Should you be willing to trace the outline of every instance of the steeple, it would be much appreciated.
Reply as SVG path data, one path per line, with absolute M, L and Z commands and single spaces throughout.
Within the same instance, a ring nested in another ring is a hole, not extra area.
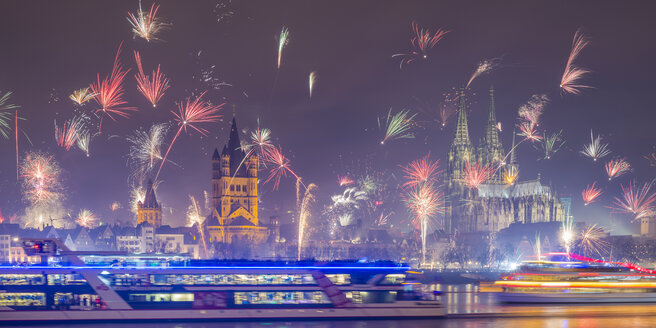
M 495 109 L 494 89 L 492 85 L 489 90 L 490 94 L 490 100 L 487 124 L 486 123 L 485 134 L 479 148 L 478 160 L 484 165 L 491 165 L 496 166 L 503 160 L 504 154 L 503 148 L 499 136 L 499 132 L 497 127 L 497 123 Z M 491 183 L 496 183 L 501 184 L 503 181 L 502 173 L 499 169 L 494 175 L 490 177 L 488 181 Z
M 155 193 L 153 187 L 153 183 L 152 179 L 149 179 L 147 186 L 145 197 L 144 199 L 143 206 L 147 208 L 156 208 L 159 206 L 158 205 Z
M 509 165 L 517 166 L 517 162 L 515 150 L 516 143 L 515 142 L 515 136 L 516 134 L 514 129 L 513 128 L 512 141 L 512 145 L 510 159 Z
M 471 146 L 471 142 L 469 137 L 468 128 L 467 115 L 466 111 L 465 98 L 464 88 L 461 88 L 459 98 L 459 106 L 458 113 L 456 130 L 455 135 L 452 146 Z
M 233 117 L 229 140 L 227 146 L 227 153 L 230 157 L 229 164 L 230 162 L 230 174 L 234 175 L 239 167 L 239 171 L 245 173 L 244 165 L 240 165 L 245 156 L 245 154 L 241 148 L 241 143 L 239 137 L 239 133 L 237 128 L 236 121 L 235 117 Z

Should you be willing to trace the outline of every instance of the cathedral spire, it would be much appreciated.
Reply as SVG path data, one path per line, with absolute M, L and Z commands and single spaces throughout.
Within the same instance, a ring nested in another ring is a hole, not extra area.
M 465 101 L 465 95 L 464 88 L 460 88 L 459 105 L 457 121 L 457 125 L 456 129 L 455 136 L 452 146 L 471 146 L 471 142 L 469 137 L 467 117 Z
M 515 136 L 516 134 L 514 129 L 513 128 L 512 139 L 512 145 L 510 159 L 510 164 L 516 166 L 517 164 L 517 162 L 515 150 L 516 143 L 515 142 Z
M 489 91 L 490 95 L 490 99 L 488 117 L 487 123 L 485 129 L 485 134 L 479 148 L 478 160 L 484 165 L 488 165 L 495 166 L 504 160 L 504 153 L 501 141 L 499 136 L 498 123 L 496 119 L 494 91 L 493 85 L 491 86 Z M 503 183 L 502 173 L 498 171 L 490 177 L 489 182 L 499 184 Z

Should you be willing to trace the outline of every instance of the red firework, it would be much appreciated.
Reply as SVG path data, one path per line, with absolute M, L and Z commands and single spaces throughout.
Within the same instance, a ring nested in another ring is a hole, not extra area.
M 156 181 L 160 172 L 173 145 L 183 130 L 188 133 L 187 129 L 188 127 L 198 132 L 204 136 L 207 136 L 208 131 L 205 129 L 196 125 L 199 123 L 209 123 L 216 122 L 223 116 L 218 114 L 219 110 L 223 108 L 224 103 L 217 105 L 213 105 L 210 103 L 202 100 L 202 98 L 206 92 L 204 92 L 192 102 L 190 98 L 187 98 L 185 103 L 178 103 L 178 113 L 171 111 L 175 117 L 175 121 L 179 124 L 179 128 L 176 134 L 172 140 L 163 158 L 155 178 Z
M 605 168 L 609 178 L 608 177 L 609 181 L 624 174 L 628 173 L 631 169 L 631 165 L 623 158 L 622 159 L 612 160 L 605 164 Z
M 540 141 L 544 138 L 543 137 L 539 135 L 537 130 L 536 129 L 536 125 L 532 123 L 527 121 L 528 122 L 523 122 L 519 124 L 519 127 L 520 131 L 517 135 L 523 136 L 526 140 L 530 140 L 531 142 Z
M 348 186 L 356 182 L 347 176 L 338 176 L 338 182 L 339 186 Z
M 601 189 L 597 188 L 596 189 L 595 183 L 596 185 L 596 181 L 591 185 L 587 185 L 585 189 L 582 192 L 582 197 L 586 206 L 591 203 L 595 201 L 597 197 L 599 197 L 602 193 Z
M 263 158 L 266 163 L 271 164 L 269 175 L 265 183 L 267 183 L 272 180 L 274 181 L 274 185 L 273 189 L 276 190 L 278 189 L 280 181 L 283 177 L 287 177 L 288 173 L 296 177 L 297 181 L 301 181 L 299 177 L 291 168 L 289 159 L 283 155 L 280 148 L 273 146 L 275 147 L 270 147 Z
M 142 65 L 141 57 L 138 51 L 134 51 L 135 60 L 139 71 L 135 76 L 137 83 L 137 88 L 148 100 L 155 107 L 166 91 L 169 87 L 169 81 L 160 71 L 160 64 L 155 71 L 154 69 L 151 76 L 145 75 Z
M 75 145 L 77 140 L 79 136 L 79 131 L 81 123 L 79 120 L 74 119 L 70 121 L 65 121 L 62 127 L 58 127 L 55 120 L 55 138 L 56 142 L 59 147 L 63 147 L 67 152 L 71 147 Z
M 650 189 L 652 185 L 652 182 L 648 183 L 645 183 L 641 189 L 634 189 L 633 183 L 629 183 L 628 189 L 621 185 L 622 193 L 622 198 L 615 197 L 614 203 L 615 207 L 609 207 L 619 212 L 629 213 L 634 215 L 634 220 L 649 216 L 654 214 L 654 202 L 656 202 L 656 193 L 650 193 Z
M 413 185 L 404 196 L 409 210 L 413 213 L 412 225 L 417 229 L 421 229 L 421 225 L 422 221 L 432 217 L 436 214 L 441 212 L 444 209 L 440 206 L 443 200 L 443 194 L 437 190 L 430 184 L 424 184 L 420 185 Z
M 579 80 L 584 76 L 590 72 L 590 70 L 576 66 L 574 62 L 582 50 L 588 45 L 589 41 L 584 36 L 580 30 L 577 30 L 574 36 L 572 47 L 560 84 L 560 87 L 564 92 L 572 94 L 580 94 L 582 88 L 590 88 L 592 87 L 580 84 Z
M 403 64 L 408 64 L 419 58 L 427 59 L 428 55 L 428 50 L 432 48 L 450 31 L 446 30 L 438 29 L 435 33 L 431 33 L 430 30 L 421 28 L 413 21 L 411 24 L 414 36 L 411 40 L 411 43 L 414 49 L 412 52 L 405 54 L 396 54 L 392 57 L 402 56 L 400 67 L 402 68 Z
M 123 84 L 124 79 L 130 69 L 124 70 L 119 60 L 122 44 L 122 42 L 118 48 L 111 74 L 101 81 L 98 73 L 97 82 L 90 85 L 92 90 L 95 95 L 94 99 L 102 107 L 95 111 L 100 112 L 101 118 L 99 129 L 99 134 L 102 127 L 102 121 L 104 114 L 114 121 L 116 121 L 114 115 L 120 116 L 127 119 L 130 116 L 128 111 L 136 111 L 136 107 L 128 107 L 122 106 L 128 103 L 123 98 L 124 91 Z
M 476 189 L 482 184 L 489 178 L 491 174 L 495 172 L 495 168 L 487 165 L 482 165 L 477 162 L 473 167 L 467 162 L 463 171 L 464 176 L 462 180 L 468 188 Z
M 436 174 L 440 173 L 439 168 L 439 159 L 435 161 L 430 161 L 430 152 L 429 154 L 420 159 L 411 162 L 406 166 L 400 166 L 403 171 L 406 175 L 404 177 L 407 181 L 403 185 L 403 187 L 414 186 L 419 184 L 437 182 Z

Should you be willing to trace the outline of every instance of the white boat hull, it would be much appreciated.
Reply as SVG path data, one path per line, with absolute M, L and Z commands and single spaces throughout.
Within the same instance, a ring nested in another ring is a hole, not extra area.
M 211 309 L 203 310 L 197 309 L 181 310 L 177 309 L 147 310 L 94 310 L 88 311 L 80 310 L 72 311 L 68 310 L 60 311 L 0 311 L 0 322 L 26 322 L 101 321 L 115 321 L 168 320 L 172 321 L 195 320 L 201 321 L 224 320 L 255 320 L 320 319 L 357 319 L 361 318 L 374 319 L 398 319 L 433 318 L 447 315 L 445 310 L 440 304 L 429 302 L 402 301 L 393 304 L 378 306 L 359 306 L 335 308 L 297 308 L 289 309 L 283 308 L 251 309 Z

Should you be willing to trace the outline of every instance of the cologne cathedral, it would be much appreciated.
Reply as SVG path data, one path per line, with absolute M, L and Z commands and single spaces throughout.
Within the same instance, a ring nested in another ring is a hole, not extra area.
M 563 221 L 566 215 L 563 203 L 558 197 L 553 187 L 543 184 L 540 180 L 540 175 L 534 180 L 520 182 L 516 181 L 519 172 L 519 168 L 514 150 L 515 136 L 513 132 L 513 144 L 509 154 L 505 152 L 500 139 L 494 104 L 494 91 L 491 86 L 489 112 L 484 134 L 478 148 L 474 147 L 469 136 L 464 90 L 460 90 L 457 123 L 454 139 L 448 154 L 445 178 L 446 195 L 445 200 L 445 212 L 443 226 L 447 233 L 456 233 L 483 232 L 492 233 L 508 227 L 511 223 L 529 223 Z M 498 169 L 482 184 L 475 189 L 465 186 L 463 172 L 466 166 L 475 166 L 478 162 L 480 166 L 487 165 Z

